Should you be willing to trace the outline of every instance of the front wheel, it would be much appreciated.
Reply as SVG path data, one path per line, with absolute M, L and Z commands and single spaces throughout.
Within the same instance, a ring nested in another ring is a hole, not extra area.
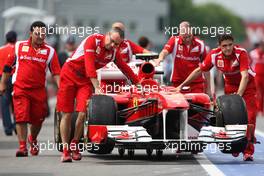
M 88 111 L 88 124 L 91 125 L 116 125 L 117 113 L 117 106 L 115 101 L 112 97 L 104 95 L 96 95 L 92 96 L 89 102 Z M 106 140 L 101 142 L 103 143 L 97 144 L 96 151 L 95 149 L 89 150 L 90 153 L 101 154 L 107 154 L 111 153 L 114 148 L 115 144 L 114 142 L 107 139 L 104 139 Z
M 217 98 L 217 102 L 216 100 L 218 110 L 216 111 L 217 117 L 216 122 L 217 126 L 222 127 L 223 127 L 226 125 L 234 125 L 238 124 L 241 125 L 245 125 L 248 123 L 248 119 L 246 106 L 244 101 L 242 97 L 234 94 L 235 95 L 223 95 Z
M 218 97 L 216 103 L 217 103 L 216 120 L 216 126 L 220 127 L 224 127 L 226 125 L 247 125 L 248 123 L 248 119 L 246 105 L 242 97 L 238 95 L 234 94 L 232 95 L 225 95 Z M 229 143 L 228 143 L 220 150 L 224 153 L 237 153 L 242 152 L 244 151 L 246 147 L 248 142 L 246 137 L 236 141 Z M 229 144 L 228 146 L 226 145 Z

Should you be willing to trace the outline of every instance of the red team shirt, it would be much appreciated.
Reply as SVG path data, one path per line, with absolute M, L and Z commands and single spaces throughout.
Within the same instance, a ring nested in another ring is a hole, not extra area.
M 41 45 L 38 49 L 34 49 L 31 45 L 31 39 L 24 41 L 18 41 L 15 46 L 15 56 L 9 58 L 7 64 L 10 68 L 11 66 L 15 65 L 15 71 L 12 78 L 12 82 L 16 87 L 23 88 L 41 88 L 45 87 L 46 76 L 46 72 L 48 67 L 53 75 L 58 75 L 60 72 L 60 68 L 56 52 L 53 48 L 46 44 Z
M 89 99 L 93 91 L 93 87 L 91 83 L 90 78 L 96 78 L 97 76 L 96 70 L 102 68 L 108 63 L 113 61 L 117 66 L 125 75 L 131 79 L 134 84 L 139 82 L 138 78 L 127 64 L 127 63 L 123 61 L 118 48 L 116 49 L 107 50 L 104 45 L 105 35 L 99 34 L 93 34 L 84 39 L 76 50 L 71 57 L 67 60 L 62 69 L 61 74 L 61 82 L 57 100 L 57 107 L 58 111 L 67 112 L 73 112 L 75 107 L 77 112 L 86 112 L 86 105 L 87 99 Z M 77 100 L 75 105 L 75 100 Z
M 124 62 L 128 63 L 130 62 L 132 57 L 134 54 L 143 53 L 144 49 L 144 48 L 141 47 L 132 42 L 132 41 L 125 39 L 119 46 L 117 53 L 119 54 L 119 58 L 120 56 Z
M 207 54 L 206 49 L 204 42 L 195 37 L 193 39 L 192 43 L 189 48 L 187 46 L 183 44 L 183 39 L 179 36 L 172 36 L 167 43 L 163 49 L 168 51 L 168 52 L 172 54 L 173 61 L 173 65 L 171 78 L 171 82 L 178 83 L 182 83 L 189 75 L 194 69 L 196 69 L 200 62 L 203 61 Z M 200 83 L 204 82 L 204 78 L 201 76 L 199 77 L 192 82 L 196 83 Z
M 201 70 L 204 71 L 208 71 L 214 66 L 223 73 L 226 87 L 230 86 L 234 86 L 239 87 L 239 86 L 241 79 L 241 72 L 245 70 L 248 70 L 249 74 L 249 79 L 248 86 L 246 87 L 254 86 L 254 73 L 249 67 L 249 59 L 246 50 L 238 46 L 234 46 L 234 50 L 232 55 L 231 58 L 225 58 L 220 48 L 213 49 L 207 56 L 206 58 L 200 66 Z
M 122 59 L 120 55 L 114 49 L 112 50 L 107 50 L 104 46 L 104 42 L 105 36 L 101 34 L 94 34 L 89 36 L 84 40 L 82 42 L 73 54 L 71 58 L 69 58 L 66 62 L 66 67 L 65 69 L 74 73 L 76 79 L 80 80 L 79 81 L 80 84 L 86 82 L 84 81 L 85 77 L 89 82 L 90 78 L 96 78 L 97 76 L 96 70 L 101 68 L 105 66 L 109 62 L 113 61 L 124 74 L 130 78 L 131 78 L 133 83 L 138 83 L 139 81 L 135 74 L 133 72 L 130 68 Z M 81 78 L 83 79 L 79 79 L 77 78 Z
M 46 73 L 48 68 L 54 76 L 60 74 L 60 67 L 56 53 L 54 49 L 45 43 L 40 46 L 36 49 L 31 46 L 31 39 L 28 40 L 16 42 L 15 47 L 15 52 L 12 57 L 9 57 L 6 65 L 10 67 L 14 66 L 14 72 L 12 78 L 12 82 L 14 86 L 13 100 L 15 117 L 17 122 L 25 122 L 37 125 L 41 125 L 47 115 L 48 110 L 46 105 L 47 97 L 45 88 L 46 78 Z
M 258 111 L 264 113 L 264 53 L 261 49 L 257 48 L 250 52 L 251 66 L 254 70 L 256 73 L 255 81 L 256 85 L 257 93 L 257 103 Z
M 6 45 L 0 48 L 0 76 L 2 75 L 4 67 L 9 59 L 9 58 L 14 56 L 15 44 L 6 44 Z
M 254 71 L 258 74 L 264 75 L 264 52 L 262 51 L 258 48 L 250 52 L 251 66 Z

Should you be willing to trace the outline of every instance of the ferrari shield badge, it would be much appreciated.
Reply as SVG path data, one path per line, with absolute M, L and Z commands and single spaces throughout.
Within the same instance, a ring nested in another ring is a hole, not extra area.
M 133 105 L 134 107 L 138 106 L 138 98 L 134 97 L 133 100 Z
M 222 60 L 217 60 L 217 67 L 222 68 L 224 67 L 224 61 Z

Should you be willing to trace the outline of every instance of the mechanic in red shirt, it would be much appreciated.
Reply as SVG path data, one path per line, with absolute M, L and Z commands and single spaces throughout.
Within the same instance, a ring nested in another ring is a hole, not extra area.
M 263 117 L 264 113 L 264 41 L 261 41 L 258 47 L 250 52 L 250 57 L 252 65 L 252 67 L 256 74 L 255 79 L 256 86 L 257 92 L 257 104 L 258 110 L 261 114 Z
M 203 41 L 192 35 L 191 27 L 189 22 L 183 21 L 179 27 L 180 31 L 179 36 L 172 36 L 167 43 L 160 54 L 158 59 L 154 60 L 154 65 L 156 66 L 160 64 L 165 58 L 167 56 L 170 54 L 172 55 L 172 72 L 170 80 L 175 87 L 179 86 L 188 76 L 199 64 L 201 62 L 205 59 L 207 53 L 206 46 Z M 190 91 L 194 93 L 208 93 L 209 96 L 211 96 L 210 77 L 210 72 L 204 74 L 205 78 L 201 75 L 194 80 L 190 85 Z
M 149 51 L 146 49 L 145 49 L 131 41 L 127 39 L 124 39 L 120 44 L 117 50 L 117 54 L 120 55 L 120 56 L 124 61 L 128 63 L 131 62 L 132 58 L 133 55 L 141 53 L 147 53 L 151 52 Z M 112 28 L 119 28 L 125 32 L 125 25 L 123 23 L 119 22 L 116 22 L 112 24 Z
M 37 137 L 41 129 L 42 124 L 47 114 L 47 103 L 46 105 L 47 98 L 45 86 L 47 69 L 49 68 L 56 81 L 57 85 L 59 85 L 59 78 L 60 68 L 56 52 L 53 48 L 44 42 L 45 37 L 46 27 L 44 23 L 40 21 L 32 22 L 30 29 L 30 39 L 23 41 L 18 41 L 15 46 L 15 52 L 13 56 L 9 58 L 7 63 L 4 68 L 4 70 L 0 84 L 0 93 L 4 92 L 6 88 L 6 82 L 10 76 L 13 67 L 16 67 L 12 78 L 12 82 L 14 87 L 13 94 L 14 111 L 16 122 L 16 127 L 19 144 L 19 149 L 16 154 L 17 157 L 23 157 L 28 155 L 26 140 L 30 143 L 30 153 L 33 155 L 38 155 L 39 150 L 37 142 Z M 30 133 L 27 139 L 27 132 L 28 122 L 30 125 Z
M 136 54 L 143 53 L 149 53 L 149 51 L 136 44 L 130 40 L 126 39 L 124 39 L 120 44 L 118 48 L 115 49 L 117 49 L 116 54 L 116 56 L 122 58 L 123 61 L 127 63 L 129 63 L 133 60 L 135 60 L 133 56 Z M 102 79 L 100 82 L 101 87 L 105 89 L 102 90 L 105 92 L 107 91 L 106 88 L 110 86 L 112 87 L 112 91 L 116 85 L 123 86 L 124 86 L 127 84 L 127 80 L 126 79 L 122 79 L 108 80 Z M 125 25 L 121 22 L 116 22 L 112 24 L 112 28 L 120 28 L 124 33 L 125 35 Z
M 178 92 L 184 86 L 189 84 L 198 77 L 204 72 L 208 71 L 214 66 L 223 73 L 224 77 L 225 87 L 225 94 L 237 94 L 243 97 L 245 101 L 248 113 L 248 124 L 256 125 L 256 89 L 255 85 L 254 78 L 255 73 L 250 69 L 249 64 L 249 60 L 248 55 L 246 50 L 238 46 L 234 45 L 232 35 L 225 34 L 219 37 L 219 47 L 211 51 L 203 62 L 199 67 L 195 69 L 181 85 L 177 87 Z M 243 159 L 246 161 L 253 161 L 254 145 L 250 142 L 247 147 L 243 153 L 244 155 Z M 240 153 L 234 153 L 233 156 L 237 157 Z
M 10 110 L 10 106 L 12 102 L 12 87 L 11 78 L 9 78 L 7 82 L 7 87 L 6 92 L 2 95 L 1 100 L 1 109 L 3 124 L 4 130 L 6 135 L 12 135 L 12 131 L 13 131 L 15 126 L 14 125 L 12 122 Z M 9 31 L 6 35 L 6 44 L 0 48 L 0 77 L 2 77 L 3 70 L 6 63 L 9 57 L 14 55 L 15 49 L 14 51 L 16 40 L 17 42 L 17 35 L 15 31 Z
M 100 34 L 93 34 L 84 39 L 73 54 L 71 58 L 68 58 L 61 71 L 60 87 L 58 93 L 57 106 L 57 110 L 63 113 L 60 126 L 61 136 L 63 145 L 62 162 L 71 162 L 72 160 L 81 160 L 81 155 L 77 146 L 83 130 L 83 125 L 86 114 L 86 108 L 87 100 L 91 97 L 93 90 L 97 94 L 101 93 L 99 82 L 97 78 L 96 70 L 103 67 L 110 62 L 114 62 L 123 73 L 131 79 L 135 85 L 139 82 L 138 78 L 124 61 L 116 55 L 116 49 L 123 40 L 124 38 L 124 32 L 119 28 L 110 29 L 112 30 L 104 35 Z M 76 123 L 76 128 L 73 139 L 68 147 L 70 129 L 71 115 L 74 111 L 75 97 L 76 99 L 76 103 L 75 108 L 78 113 L 78 117 Z M 72 157 L 71 154 L 69 149 L 71 149 Z

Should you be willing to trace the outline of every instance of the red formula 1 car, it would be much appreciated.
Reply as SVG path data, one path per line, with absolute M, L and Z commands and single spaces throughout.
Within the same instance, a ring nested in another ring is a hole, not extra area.
M 157 155 L 161 156 L 164 150 L 174 150 L 178 152 L 184 151 L 194 153 L 202 152 L 206 148 L 207 144 L 216 143 L 219 149 L 224 153 L 233 153 L 242 152 L 245 148 L 248 142 L 253 142 L 249 139 L 245 135 L 250 132 L 251 127 L 247 125 L 247 113 L 243 99 L 237 95 L 224 95 L 217 98 L 214 110 L 211 110 L 211 103 L 208 95 L 201 93 L 191 93 L 187 90 L 184 90 L 180 93 L 173 92 L 173 87 L 167 86 L 160 84 L 154 79 L 155 69 L 149 61 L 159 56 L 155 54 L 140 54 L 135 57 L 144 61 L 139 68 L 138 75 L 141 80 L 140 85 L 120 86 L 118 90 L 110 93 L 105 92 L 105 95 L 94 95 L 89 102 L 87 111 L 88 116 L 84 126 L 83 142 L 91 144 L 88 151 L 97 154 L 106 154 L 111 153 L 115 146 L 122 157 L 127 149 L 128 155 L 133 156 L 136 149 L 144 149 L 150 156 L 155 149 Z M 60 113 L 55 113 L 55 143 L 61 144 L 59 129 Z M 72 119 L 72 135 L 75 127 L 76 114 Z M 57 145 L 59 150 L 61 150 L 60 145 Z

